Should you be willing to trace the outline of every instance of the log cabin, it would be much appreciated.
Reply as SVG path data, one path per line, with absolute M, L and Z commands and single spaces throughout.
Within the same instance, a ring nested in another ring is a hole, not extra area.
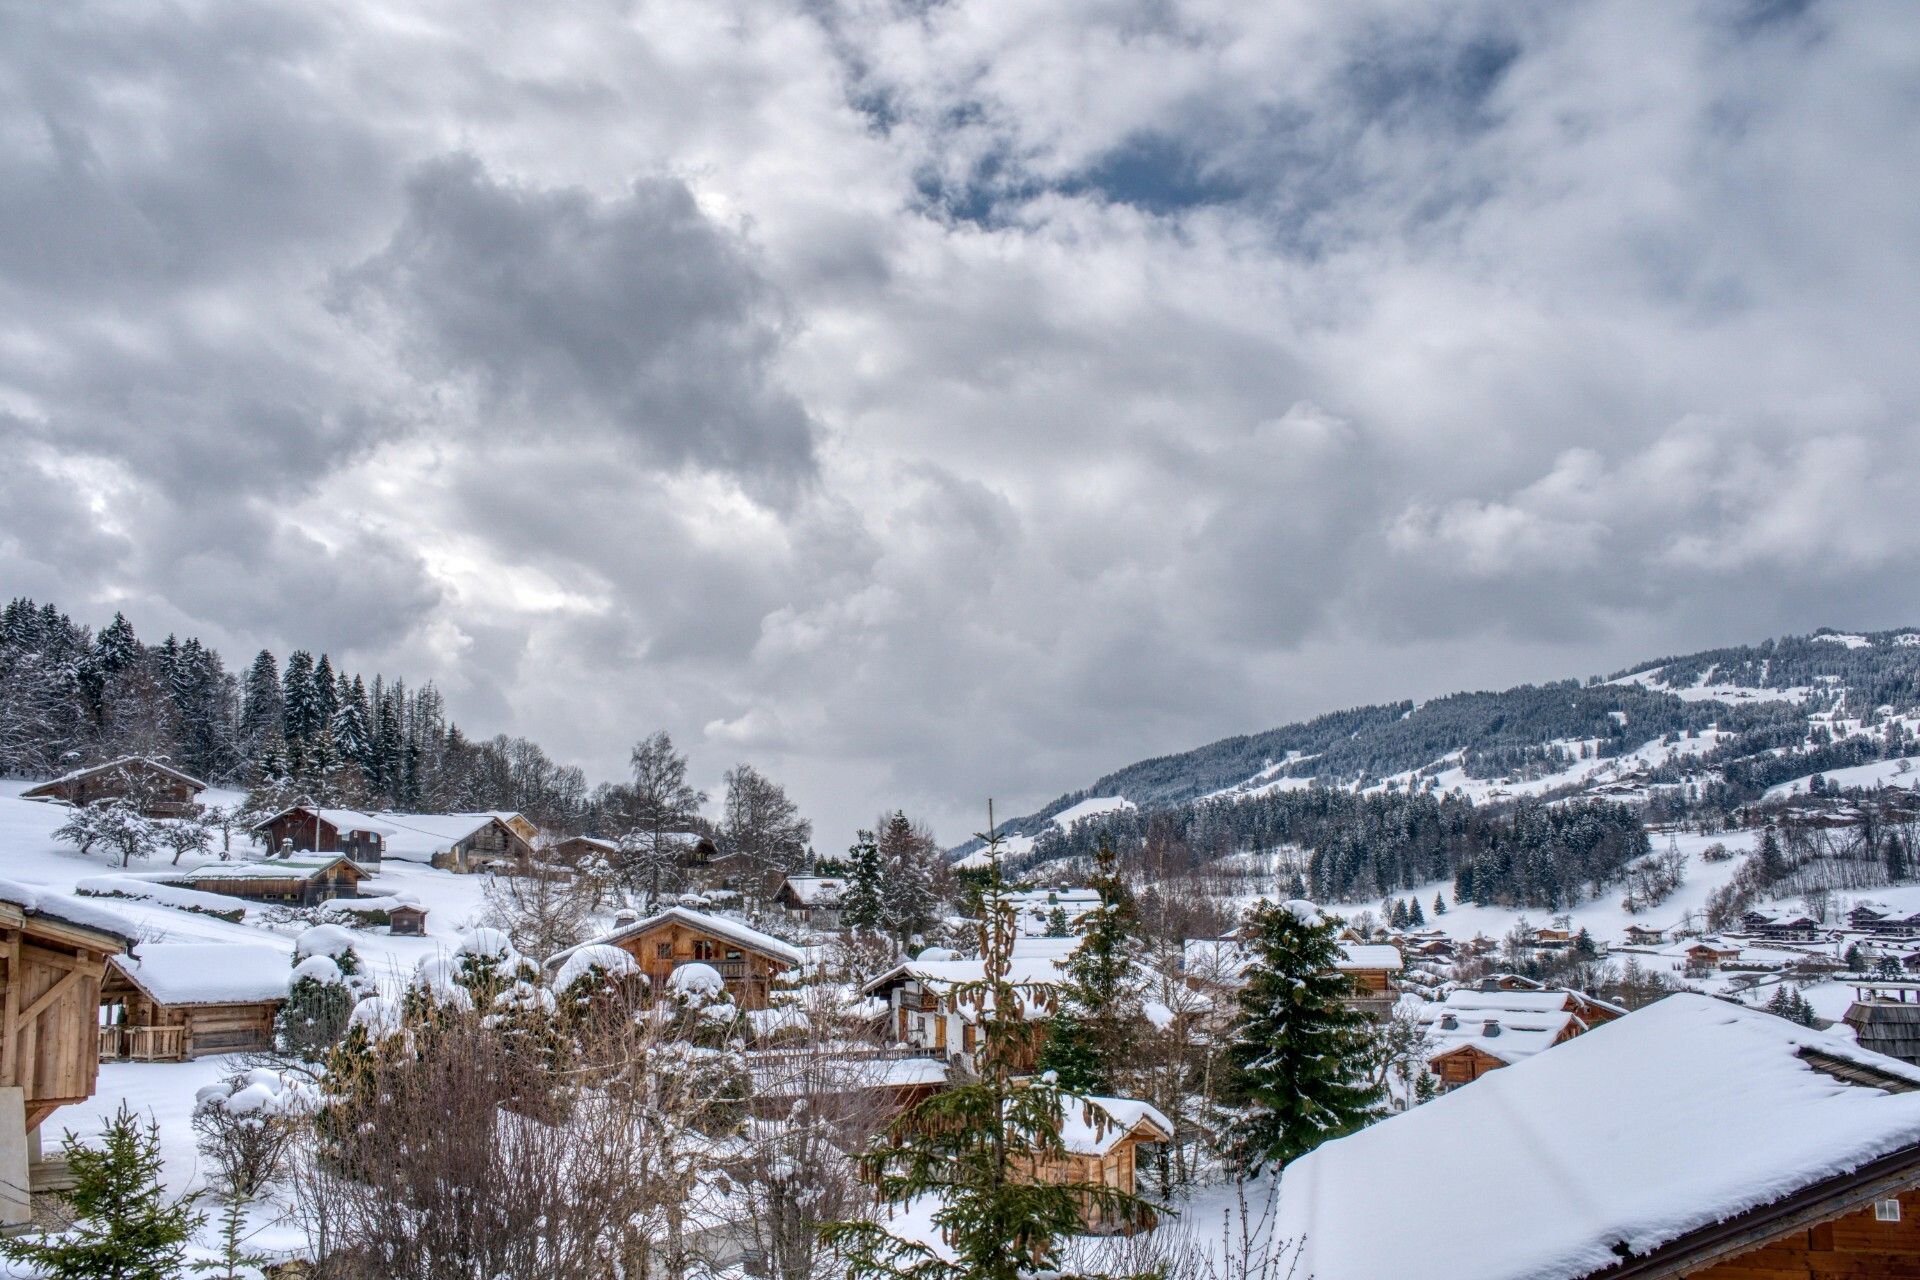
M 0 1052 L 0 1226 L 27 1222 L 32 1163 L 38 1156 L 39 1126 L 61 1106 L 84 1101 L 96 1088 L 99 1064 L 97 1025 L 99 994 L 108 961 L 133 943 L 134 927 L 115 914 L 73 898 L 8 881 L 0 881 Z
M 188 812 L 208 785 L 164 763 L 147 757 L 132 756 L 82 768 L 21 792 L 21 798 L 58 801 L 79 807 L 113 799 L 133 802 L 145 816 L 153 818 L 181 817 Z
M 211 1054 L 263 1051 L 273 1046 L 275 1020 L 288 995 L 291 968 L 286 954 L 272 947 L 247 943 L 140 943 L 130 955 L 114 956 L 100 991 L 100 1054 L 108 1060 L 181 1062 Z
M 847 882 L 844 877 L 802 876 L 789 875 L 783 879 L 773 897 L 773 902 L 791 919 L 810 927 L 830 930 L 839 928 L 841 901 Z
M 310 906 L 337 899 L 356 899 L 365 872 L 346 855 L 322 853 L 271 858 L 255 862 L 214 862 L 186 871 L 166 882 L 204 892 L 255 901 Z
M 389 934 L 393 936 L 426 936 L 426 927 L 427 909 L 416 905 L 404 903 L 389 909 Z
M 700 963 L 717 970 L 735 1004 L 745 1011 L 766 1010 L 773 985 L 782 975 L 801 966 L 805 958 L 798 948 L 736 920 L 675 906 L 580 945 L 612 945 L 632 955 L 654 992 L 664 992 L 674 971 L 688 964 Z M 557 971 L 579 946 L 560 951 L 546 961 L 547 968 Z
M 415 861 L 458 873 L 473 873 L 485 870 L 514 870 L 529 867 L 533 856 L 532 840 L 522 832 L 536 828 L 519 814 L 508 812 L 437 814 L 384 813 L 376 816 L 396 830 L 386 840 L 387 856 L 406 861 Z
M 384 855 L 386 840 L 397 831 L 391 824 L 355 810 L 308 806 L 293 806 L 257 823 L 249 830 L 273 853 L 289 850 L 313 853 L 341 853 L 363 866 L 376 866 Z
M 550 862 L 576 869 L 593 866 L 596 862 L 609 862 L 619 854 L 619 845 L 615 841 L 584 835 L 575 835 L 556 841 L 541 851 L 542 858 Z
M 975 1071 L 984 1042 L 981 1018 L 968 1001 L 956 999 L 956 988 L 983 981 L 986 967 L 979 959 L 918 959 L 903 963 L 865 984 L 861 994 L 888 1001 L 887 1036 L 908 1048 L 948 1062 L 969 1074 Z M 1046 1022 L 1054 1013 L 1056 992 L 1063 982 L 1060 953 L 1051 951 L 1041 954 L 1016 951 L 1010 962 L 1007 981 L 1030 992 L 1022 1002 L 1021 1017 L 1027 1022 Z M 1030 1068 L 1045 1031 L 1041 1027 L 1015 1067 Z
M 1684 992 L 1637 1010 L 1561 1048 L 1321 1147 L 1285 1168 L 1274 1237 L 1305 1240 L 1294 1267 L 1318 1280 L 1370 1280 L 1391 1276 L 1470 1276 L 1482 1280 L 1883 1280 L 1920 1271 L 1920 1069 L 1755 1010 Z M 1418 1214 L 1378 1214 L 1357 1207 L 1378 1204 L 1419 1204 Z M 1763 1141 L 1728 1140 L 1728 1134 L 1764 1134 Z
M 1075 1183 L 1104 1186 L 1128 1195 L 1137 1195 L 1140 1147 L 1170 1141 L 1174 1131 L 1165 1116 L 1150 1104 L 1137 1100 L 1103 1097 L 1067 1098 L 1061 1122 L 1063 1156 L 1043 1162 L 1024 1161 L 1023 1175 L 1038 1182 Z M 1082 1230 L 1088 1234 L 1113 1234 L 1153 1228 L 1156 1221 L 1150 1208 L 1128 1218 L 1084 1198 L 1080 1208 Z

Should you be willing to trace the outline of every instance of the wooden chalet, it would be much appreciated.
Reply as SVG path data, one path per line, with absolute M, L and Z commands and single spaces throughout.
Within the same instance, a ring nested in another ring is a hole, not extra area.
M 1350 944 L 1342 947 L 1342 956 L 1335 967 L 1348 977 L 1354 989 L 1348 1003 L 1364 1012 L 1382 1016 L 1390 1010 L 1400 995 L 1400 976 L 1404 968 L 1402 953 L 1397 947 L 1386 944 Z
M 272 1048 L 276 1015 L 287 997 L 291 971 L 287 954 L 268 946 L 245 943 L 140 943 L 131 955 L 115 956 L 100 990 L 100 1054 L 103 1059 L 178 1062 L 211 1054 L 262 1051 Z
M 208 784 L 152 758 L 134 756 L 79 769 L 21 792 L 22 798 L 48 800 L 83 806 L 109 800 L 126 800 L 136 803 L 143 815 L 154 818 L 181 817 L 189 811 Z
M 1772 941 L 1814 941 L 1823 936 L 1826 927 L 1806 914 L 1760 910 L 1754 910 L 1743 914 L 1740 932 L 1756 938 Z
M 1631 924 L 1625 928 L 1625 940 L 1628 945 L 1639 946 L 1657 946 L 1663 943 L 1666 935 L 1663 929 L 1649 925 Z
M 1860 904 L 1849 913 L 1849 923 L 1852 928 L 1880 938 L 1907 938 L 1920 937 L 1920 911 L 1902 911 L 1874 904 Z
M 38 1153 L 39 1126 L 61 1106 L 85 1101 L 95 1090 L 99 1063 L 97 1023 L 100 988 L 109 958 L 122 952 L 133 942 L 133 928 L 113 914 L 78 900 L 11 882 L 0 882 L 0 961 L 4 961 L 4 978 L 0 978 L 0 1225 L 20 1225 L 29 1219 L 27 1192 Z
M 789 918 L 815 928 L 834 929 L 839 927 L 842 896 L 848 883 L 844 877 L 801 876 L 786 876 L 774 894 L 773 901 Z
M 1164 1115 L 1150 1104 L 1132 1099 L 1089 1097 L 1066 1100 L 1061 1123 L 1062 1156 L 1043 1162 L 1025 1161 L 1022 1175 L 1036 1182 L 1098 1184 L 1129 1195 L 1137 1194 L 1140 1147 L 1172 1140 L 1173 1128 Z M 1153 1228 L 1156 1220 L 1149 1209 L 1132 1218 L 1119 1217 L 1089 1201 L 1080 1206 L 1082 1230 L 1088 1234 L 1118 1234 Z
M 615 841 L 584 835 L 574 835 L 554 842 L 540 852 L 544 860 L 575 869 L 592 866 L 597 862 L 611 860 L 619 853 L 619 846 Z
M 354 810 L 296 805 L 257 823 L 250 829 L 274 855 L 287 851 L 344 854 L 363 866 L 376 865 L 384 855 L 387 838 L 395 834 L 396 828 L 387 822 Z
M 438 868 L 459 873 L 529 868 L 533 858 L 533 841 L 523 833 L 532 826 L 520 815 L 506 811 L 436 815 L 396 813 L 375 815 L 395 829 L 386 841 L 387 856 L 406 861 L 422 862 Z
M 336 899 L 358 898 L 359 886 L 366 873 L 346 854 L 300 854 L 251 862 L 215 862 L 184 872 L 170 883 L 200 891 L 253 901 L 311 906 Z
M 923 958 L 905 962 L 867 983 L 861 994 L 888 1001 L 887 1035 L 903 1047 L 955 1064 L 964 1072 L 973 1072 L 984 1041 L 978 1013 L 968 1003 L 953 999 L 955 987 L 984 979 L 984 963 L 977 959 Z M 1044 1022 L 1054 1012 L 1053 992 L 1062 984 L 1061 955 L 1016 952 L 1010 959 L 1008 981 L 1033 993 L 1020 1008 L 1023 1021 Z M 1031 1067 L 1033 1052 L 1016 1066 Z M 1035 1053 L 1045 1034 L 1033 1036 Z
M 1419 1276 L 1519 1280 L 1876 1280 L 1920 1276 L 1920 1069 L 1764 1013 L 1684 992 L 1647 1006 L 1561 1048 L 1314 1150 L 1284 1170 L 1273 1237 L 1305 1241 L 1294 1269 L 1317 1280 L 1359 1280 Z M 1418 1214 L 1380 1214 L 1354 1208 L 1382 1203 L 1420 1205 Z M 1725 1135 L 1758 1131 L 1765 1140 L 1731 1142 Z
M 632 955 L 655 992 L 666 991 L 673 971 L 689 964 L 704 964 L 718 971 L 735 1004 L 747 1011 L 767 1009 L 772 985 L 783 973 L 800 967 L 805 959 L 798 948 L 732 919 L 675 906 L 581 945 L 612 945 Z M 577 948 L 569 948 L 548 959 L 547 966 L 556 970 Z

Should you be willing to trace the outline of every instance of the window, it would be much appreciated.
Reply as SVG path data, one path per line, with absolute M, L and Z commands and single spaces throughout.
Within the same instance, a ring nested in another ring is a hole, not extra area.
M 743 954 L 740 950 L 731 948 L 726 951 L 725 958 L 730 961 L 737 961 L 743 959 Z
M 704 961 L 715 959 L 715 948 L 713 943 L 705 939 L 693 941 L 692 947 L 694 959 Z
M 1880 1222 L 1901 1222 L 1901 1202 L 1896 1198 L 1875 1199 L 1874 1205 L 1875 1219 Z
M 671 959 L 673 950 L 671 941 L 656 944 L 656 957 L 662 959 Z

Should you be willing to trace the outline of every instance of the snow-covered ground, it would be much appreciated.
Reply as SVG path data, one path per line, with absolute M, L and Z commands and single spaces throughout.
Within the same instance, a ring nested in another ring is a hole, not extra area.
M 1094 816 L 1137 807 L 1132 801 L 1120 796 L 1092 797 L 1081 801 L 1054 815 L 1052 819 L 1053 823 L 1063 830 L 1070 830 L 1079 822 Z

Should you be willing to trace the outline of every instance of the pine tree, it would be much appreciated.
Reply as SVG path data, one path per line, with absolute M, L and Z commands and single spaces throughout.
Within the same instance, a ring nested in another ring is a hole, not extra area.
M 1437 892 L 1434 900 L 1433 909 L 1433 913 L 1436 917 L 1445 915 L 1448 909 L 1444 894 Z
M 281 704 L 283 716 L 281 739 L 285 746 L 289 771 L 296 775 L 304 773 L 308 745 L 324 725 L 314 694 L 314 669 L 312 656 L 303 650 L 297 650 L 289 656 L 283 671 Z
M 1889 881 L 1896 883 L 1909 879 L 1911 875 L 1910 864 L 1905 847 L 1897 834 L 1889 833 L 1884 841 L 1883 852 L 1885 870 Z
M 924 829 L 917 826 L 899 809 L 883 820 L 877 839 L 880 860 L 884 871 L 881 889 L 885 925 L 903 949 L 909 947 L 915 938 L 927 934 L 937 919 L 931 860 L 935 855 L 933 841 Z
M 102 1131 L 100 1148 L 88 1147 L 70 1132 L 62 1142 L 74 1186 L 61 1194 L 77 1218 L 66 1234 L 38 1240 L 0 1238 L 0 1257 L 31 1266 L 47 1280 L 171 1280 L 179 1274 L 188 1240 L 204 1221 L 187 1200 L 168 1203 L 160 1181 L 161 1161 L 158 1125 L 150 1121 L 143 1127 L 124 1103 Z
M 1426 922 L 1426 917 L 1418 898 L 1409 898 L 1408 917 L 1408 923 L 1410 927 L 1423 926 Z
M 1382 1090 L 1366 1078 L 1365 1063 L 1373 1035 L 1367 1017 L 1345 1004 L 1352 992 L 1349 979 L 1336 968 L 1341 956 L 1333 921 L 1310 903 L 1298 900 L 1280 905 L 1262 903 L 1249 915 L 1254 959 L 1248 969 L 1228 1050 L 1231 1098 L 1241 1107 L 1228 1136 L 1233 1156 L 1249 1172 L 1281 1167 L 1327 1140 L 1361 1128 L 1377 1110 Z
M 1058 1007 L 1038 1064 L 1041 1071 L 1054 1071 L 1061 1087 L 1078 1094 L 1114 1093 L 1118 1079 L 1137 1055 L 1144 997 L 1138 969 L 1138 910 L 1130 889 L 1118 868 L 1118 856 L 1110 841 L 1103 840 L 1096 853 L 1096 869 L 1089 885 L 1100 895 L 1100 905 L 1080 918 L 1081 941 L 1065 963 Z
M 841 897 L 841 923 L 847 929 L 864 932 L 878 931 L 883 923 L 881 888 L 883 871 L 877 846 L 871 831 L 860 828 L 848 852 L 849 866 L 847 886 Z
M 924 1196 L 934 1197 L 933 1225 L 941 1231 L 945 1254 L 899 1237 L 878 1221 L 832 1223 L 822 1231 L 827 1244 L 842 1251 L 848 1280 L 1014 1280 L 1062 1270 L 1061 1241 L 1081 1231 L 1083 1207 L 1123 1220 L 1137 1218 L 1147 1206 L 1141 1199 L 1101 1184 L 1033 1180 L 1034 1166 L 1064 1167 L 1067 1154 L 1060 1130 L 1071 1108 L 1081 1107 L 1089 1123 L 1104 1115 L 1045 1075 L 1016 1076 L 1035 1029 L 1022 1011 L 1044 992 L 1009 978 L 1018 926 L 1000 874 L 1000 841 L 990 822 L 985 840 L 992 874 L 983 896 L 984 917 L 979 931 L 984 977 L 953 986 L 949 998 L 972 1011 L 982 1032 L 977 1078 L 931 1095 L 897 1118 L 858 1162 L 886 1206 L 900 1206 Z

